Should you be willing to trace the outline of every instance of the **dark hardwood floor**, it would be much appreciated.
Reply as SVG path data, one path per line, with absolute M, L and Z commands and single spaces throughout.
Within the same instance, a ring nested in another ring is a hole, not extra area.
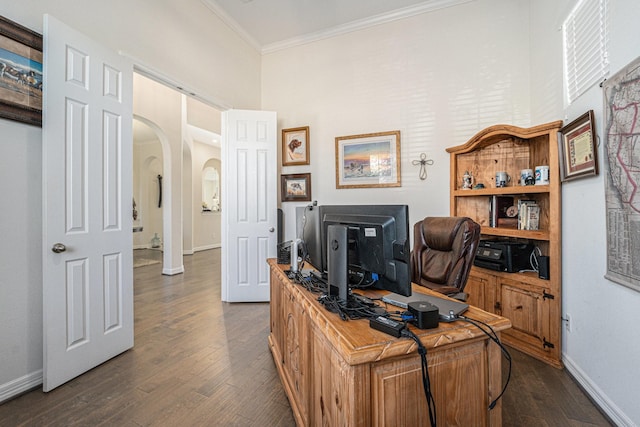
M 161 263 L 135 268 L 135 347 L 130 350 L 47 394 L 35 390 L 0 405 L 0 426 L 294 426 L 294 419 L 267 345 L 269 329 L 269 305 L 265 303 L 228 304 L 220 301 L 220 250 L 208 250 L 184 258 L 185 273 L 174 276 L 161 276 Z M 515 350 L 510 350 L 514 361 L 511 382 L 503 398 L 503 425 L 508 426 L 606 426 L 610 425 L 565 371 L 550 367 Z M 141 254 L 135 255 L 150 258 L 161 256 L 159 252 Z

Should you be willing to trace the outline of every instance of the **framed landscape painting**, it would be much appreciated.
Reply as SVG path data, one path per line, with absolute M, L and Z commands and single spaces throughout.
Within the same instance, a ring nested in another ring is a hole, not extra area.
M 336 189 L 355 188 L 401 187 L 400 162 L 400 130 L 393 131 L 339 137 L 335 137 L 336 163 Z
M 0 117 L 39 126 L 42 125 L 43 66 L 42 41 L 42 36 L 5 18 L 0 15 Z

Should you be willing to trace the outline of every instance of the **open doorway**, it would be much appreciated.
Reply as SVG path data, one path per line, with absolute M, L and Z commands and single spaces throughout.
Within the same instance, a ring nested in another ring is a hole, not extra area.
M 162 263 L 162 237 L 163 233 L 162 200 L 163 154 L 162 146 L 156 133 L 151 127 L 141 120 L 133 119 L 133 199 L 132 203 L 133 229 L 134 268 L 147 265 Z
M 134 264 L 145 265 L 161 260 L 163 264 L 162 273 L 167 276 L 184 272 L 182 257 L 201 250 L 221 247 L 221 215 L 222 203 L 220 192 L 222 176 L 220 140 L 221 112 L 215 108 L 145 76 L 134 73 L 134 148 L 133 195 L 135 205 L 133 242 L 134 252 Z M 216 164 L 218 175 L 217 186 L 209 201 L 209 181 L 204 176 L 210 172 L 206 165 Z

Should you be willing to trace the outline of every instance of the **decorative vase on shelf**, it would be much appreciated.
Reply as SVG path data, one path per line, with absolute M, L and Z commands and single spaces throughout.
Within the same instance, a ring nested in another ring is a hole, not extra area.
M 151 240 L 151 247 L 154 248 L 159 248 L 161 242 L 159 237 L 157 233 L 154 233 L 154 237 Z

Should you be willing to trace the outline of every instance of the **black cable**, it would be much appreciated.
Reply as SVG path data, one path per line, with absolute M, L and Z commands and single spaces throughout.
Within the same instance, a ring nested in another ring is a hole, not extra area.
M 386 315 L 386 313 L 380 313 L 385 310 L 376 304 L 374 303 L 368 304 L 363 302 L 352 294 L 348 295 L 347 301 L 341 300 L 338 296 L 323 294 L 317 299 L 327 310 L 338 314 L 342 320 L 347 320 L 366 319 L 382 315 Z
M 506 390 L 510 380 L 512 369 L 512 358 L 510 354 L 506 348 L 501 342 L 494 329 L 490 325 L 486 323 L 476 319 L 472 319 L 461 315 L 457 317 L 461 320 L 465 321 L 475 326 L 479 329 L 485 334 L 495 343 L 500 347 L 502 353 L 508 361 L 508 371 L 507 378 L 499 395 L 491 402 L 489 406 L 489 410 L 495 409 L 494 408 L 500 398 L 502 397 Z M 486 326 L 490 332 L 486 331 L 481 325 Z
M 431 427 L 436 427 L 437 423 L 435 402 L 431 391 L 427 360 L 427 350 L 418 337 L 410 330 L 406 326 L 401 332 L 402 336 L 412 339 L 416 344 L 418 348 L 418 353 L 421 358 L 421 366 L 423 387 L 427 403 L 429 414 L 430 423 Z
M 296 272 L 291 272 L 290 270 L 286 270 L 285 273 L 289 279 L 293 281 L 293 282 L 302 286 L 309 291 L 316 294 L 321 293 L 327 293 L 327 283 L 322 281 L 312 274 L 306 275 L 301 272 L 302 267 Z M 300 265 L 303 266 L 304 262 Z

